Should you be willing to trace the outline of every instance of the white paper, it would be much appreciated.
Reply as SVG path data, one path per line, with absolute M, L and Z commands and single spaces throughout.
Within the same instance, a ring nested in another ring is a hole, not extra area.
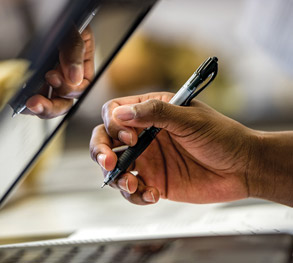
M 84 229 L 71 236 L 71 239 L 79 240 L 88 239 L 120 240 L 143 239 L 166 237 L 189 236 L 227 235 L 242 234 L 280 233 L 293 233 L 293 210 L 292 208 L 276 204 L 265 204 L 263 205 L 258 205 L 242 207 L 217 207 L 206 213 L 203 217 L 195 218 L 191 215 L 188 220 L 173 222 L 166 220 L 166 222 L 143 224 L 138 223 L 134 225 L 124 226 L 115 226 L 106 228 Z

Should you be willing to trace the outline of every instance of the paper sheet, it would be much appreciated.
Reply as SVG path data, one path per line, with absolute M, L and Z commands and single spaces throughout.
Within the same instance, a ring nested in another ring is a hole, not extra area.
M 224 205 L 216 206 L 204 213 L 202 217 L 198 217 L 198 214 L 193 214 L 191 209 L 189 218 L 186 214 L 176 217 L 176 221 L 171 218 L 166 218 L 165 222 L 161 221 L 156 223 L 148 222 L 137 222 L 136 224 L 126 225 L 119 224 L 119 219 L 117 219 L 117 224 L 113 226 L 81 230 L 72 235 L 70 238 L 39 242 L 26 243 L 28 246 L 35 245 L 72 244 L 82 242 L 89 242 L 131 240 L 152 239 L 156 238 L 171 237 L 204 236 L 227 235 L 252 234 L 273 233 L 293 233 L 293 209 L 285 206 L 269 203 L 244 206 L 234 206 Z
M 140 224 L 125 226 L 119 226 L 119 221 L 116 226 L 98 229 L 84 229 L 71 236 L 71 239 L 79 240 L 86 239 L 124 240 L 139 239 L 145 239 L 161 237 L 188 236 L 226 235 L 243 234 L 279 233 L 293 233 L 293 209 L 282 205 L 266 204 L 260 205 L 241 207 L 218 207 L 206 213 L 203 217 L 197 218 L 191 217 L 187 220 L 179 222 L 171 222 L 166 219 L 166 223 L 158 223 Z

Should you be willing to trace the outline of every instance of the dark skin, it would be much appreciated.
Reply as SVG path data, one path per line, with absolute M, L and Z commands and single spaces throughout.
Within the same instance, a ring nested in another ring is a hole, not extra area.
M 43 90 L 48 90 L 48 85 L 52 85 L 53 90 L 52 97 L 48 98 L 42 95 L 36 95 L 30 98 L 26 103 L 27 109 L 25 113 L 35 115 L 41 118 L 47 119 L 56 117 L 65 114 L 70 109 L 73 104 L 73 100 L 78 98 L 90 83 L 94 76 L 94 49 L 95 51 L 94 37 L 90 27 L 87 27 L 82 34 L 79 34 L 76 28 L 72 28 L 69 34 L 66 36 L 59 49 L 59 61 L 60 63 L 56 69 L 50 70 L 44 77 L 48 84 Z
M 118 182 L 118 186 L 125 186 L 127 180 L 128 190 L 121 193 L 131 202 L 139 204 L 146 204 L 143 198 L 144 192 L 156 201 L 161 197 L 171 200 L 198 203 L 225 201 L 247 197 L 248 192 L 245 174 L 245 169 L 248 160 L 242 160 L 238 163 L 239 158 L 233 158 L 237 155 L 239 145 L 232 152 L 227 149 L 218 146 L 224 138 L 219 134 L 211 140 L 207 135 L 221 126 L 222 119 L 227 119 L 222 115 L 218 114 L 214 116 L 210 108 L 194 100 L 191 107 L 179 107 L 175 110 L 182 109 L 190 121 L 198 124 L 190 128 L 182 118 L 176 127 L 169 123 L 152 122 L 154 114 L 144 117 L 144 121 L 134 120 L 121 121 L 117 116 L 117 109 L 115 114 L 115 108 L 121 105 L 138 103 L 153 99 L 168 102 L 173 94 L 167 93 L 156 93 L 138 97 L 130 97 L 114 100 L 105 105 L 103 111 L 103 117 L 105 124 L 97 127 L 93 134 L 91 145 L 95 145 L 96 149 L 91 151 L 93 159 L 101 153 L 105 153 L 107 157 L 103 165 L 106 170 L 112 170 L 116 162 L 116 157 L 110 149 L 119 144 L 118 131 L 123 130 L 129 132 L 132 138 L 131 140 L 125 135 L 120 136 L 120 141 L 133 146 L 136 142 L 138 130 L 130 127 L 143 128 L 154 125 L 163 129 L 155 140 L 137 160 L 131 169 L 138 171 L 139 175 L 138 179 L 129 173 L 124 174 Z M 159 111 L 160 119 L 164 120 L 169 112 L 156 107 L 155 101 L 151 101 L 147 107 L 154 111 Z M 202 112 L 202 122 L 193 110 L 197 105 Z M 235 126 L 231 133 L 237 129 L 239 124 L 229 120 L 229 125 Z M 226 163 L 226 158 L 235 159 L 230 163 Z M 175 121 L 176 113 L 171 113 Z M 203 119 L 213 119 L 207 122 Z M 230 135 L 225 133 L 225 137 Z
M 111 149 L 123 144 L 135 145 L 137 141 L 137 136 L 143 128 L 155 126 L 163 129 L 149 147 L 135 162 L 129 170 L 139 171 L 137 177 L 128 172 L 120 176 L 111 186 L 120 190 L 123 196 L 132 203 L 142 205 L 154 203 L 161 198 L 177 201 L 195 203 L 206 203 L 230 201 L 250 197 L 259 197 L 289 205 L 293 204 L 293 195 L 291 190 L 293 186 L 292 168 L 293 164 L 293 132 L 273 133 L 268 133 L 252 130 L 221 114 L 197 100 L 193 100 L 190 107 L 183 107 L 167 104 L 174 94 L 168 93 L 152 93 L 143 95 L 115 99 L 105 104 L 102 113 L 104 124 L 96 127 L 93 132 L 90 144 L 91 157 L 102 166 L 105 172 L 113 169 L 117 161 L 117 156 Z M 279 173 L 270 167 L 272 157 L 275 160 Z M 277 185 L 272 184 L 277 177 L 281 183 Z

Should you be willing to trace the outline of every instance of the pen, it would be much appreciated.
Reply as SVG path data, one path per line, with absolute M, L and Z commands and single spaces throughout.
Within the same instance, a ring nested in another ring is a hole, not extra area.
M 188 106 L 191 100 L 195 97 L 213 81 L 217 74 L 218 68 L 218 59 L 215 57 L 210 57 L 202 63 L 199 67 L 187 81 L 179 90 L 169 102 L 171 104 L 184 106 Z M 113 181 L 121 174 L 126 171 L 130 164 L 138 158 L 142 153 L 151 143 L 161 129 L 152 126 L 143 130 L 138 137 L 138 141 L 136 145 L 132 147 L 128 147 L 122 154 L 119 158 L 116 165 L 114 169 L 107 174 L 101 187 L 102 188 L 107 185 Z M 208 82 L 198 90 L 200 85 L 204 83 L 206 81 Z
M 31 81 L 28 86 L 26 82 L 23 86 L 19 96 L 13 101 L 10 104 L 13 109 L 13 113 L 12 117 L 14 117 L 22 112 L 26 109 L 26 102 L 30 97 L 34 95 L 36 91 L 40 86 L 43 82 L 44 76 L 47 71 L 55 66 L 56 66 L 57 62 L 58 59 L 56 57 L 56 61 L 53 61 L 53 64 L 45 68 L 42 68 L 36 77 L 36 79 Z M 100 8 L 95 8 L 86 18 L 86 19 L 82 21 L 81 25 L 77 31 L 81 34 L 90 23 L 96 15 L 99 9 Z M 52 90 L 51 86 L 49 89 L 49 94 Z M 50 98 L 50 95 L 47 97 Z

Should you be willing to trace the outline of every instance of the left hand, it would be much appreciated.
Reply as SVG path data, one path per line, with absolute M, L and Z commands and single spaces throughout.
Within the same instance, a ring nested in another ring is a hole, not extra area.
M 73 104 L 73 99 L 78 98 L 90 83 L 94 76 L 94 53 L 95 47 L 93 34 L 89 26 L 80 35 L 76 28 L 73 28 L 60 46 L 59 59 L 60 63 L 57 68 L 46 73 L 45 78 L 49 86 L 52 86 L 53 90 L 51 99 L 39 94 L 33 96 L 27 100 L 26 105 L 27 109 L 26 113 L 35 115 L 43 119 L 47 119 L 56 117 L 66 113 L 70 109 Z

